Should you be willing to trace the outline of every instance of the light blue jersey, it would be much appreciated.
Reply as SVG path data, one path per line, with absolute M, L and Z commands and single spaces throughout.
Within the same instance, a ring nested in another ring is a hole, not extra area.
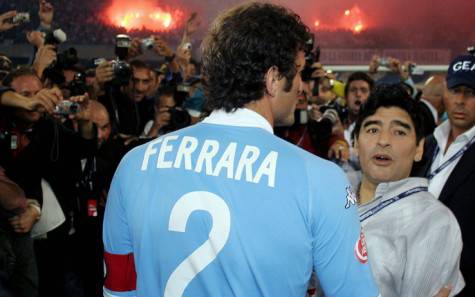
M 287 297 L 304 296 L 312 271 L 316 271 L 326 296 L 378 296 L 378 291 L 372 278 L 354 200 L 343 172 L 334 164 L 318 158 L 272 134 L 272 127 L 259 115 L 249 110 L 241 109 L 232 114 L 216 111 L 202 123 L 165 135 L 133 150 L 123 159 L 114 177 L 107 202 L 103 234 L 107 272 L 104 292 L 110 296 L 163 296 L 167 297 L 252 296 Z

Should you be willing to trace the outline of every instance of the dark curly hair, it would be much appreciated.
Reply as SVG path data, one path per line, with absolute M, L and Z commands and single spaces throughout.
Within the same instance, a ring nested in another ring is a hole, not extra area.
M 355 81 L 360 80 L 367 82 L 369 86 L 370 92 L 374 87 L 374 80 L 367 74 L 363 72 L 359 72 L 359 71 L 351 74 L 348 78 L 347 82 L 345 86 L 344 93 L 345 97 L 349 96 L 348 95 L 349 87 L 351 83 L 351 82 Z
M 360 130 L 365 119 L 375 114 L 380 107 L 390 108 L 391 107 L 397 107 L 407 112 L 411 119 L 415 128 L 416 140 L 417 143 L 424 138 L 423 124 L 423 120 L 421 116 L 420 102 L 413 100 L 404 87 L 399 84 L 395 84 L 393 85 L 383 85 L 377 86 L 375 90 L 370 95 L 366 103 L 363 104 L 359 112 L 358 117 L 355 123 L 355 127 L 352 133 L 352 139 L 354 140 L 359 136 Z
M 265 75 L 268 69 L 276 66 L 281 76 L 288 80 L 284 91 L 289 91 L 292 86 L 292 81 L 296 74 L 295 59 L 298 51 L 304 48 L 305 42 L 310 38 L 309 29 L 301 20 L 299 16 L 283 7 L 267 3 L 248 3 L 235 7 L 221 15 L 213 24 L 203 42 L 202 68 L 203 84 L 207 100 L 205 104 L 207 110 L 223 109 L 229 112 L 241 107 L 250 102 L 261 99 L 264 95 L 265 89 Z

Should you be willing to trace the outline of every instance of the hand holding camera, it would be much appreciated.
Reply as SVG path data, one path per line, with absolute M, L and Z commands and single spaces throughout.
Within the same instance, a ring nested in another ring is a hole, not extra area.
M 18 13 L 14 10 L 10 11 L 9 11 L 0 15 L 0 32 L 9 30 L 16 26 L 20 24 L 21 23 L 17 23 L 13 22 L 13 18 L 15 18 L 17 14 Z
M 104 61 L 98 65 L 96 69 L 96 73 L 95 80 L 100 87 L 103 87 L 105 83 L 109 82 L 109 81 L 113 80 L 114 76 L 113 62 L 109 61 L 105 61 L 105 59 Z
M 53 114 L 55 110 L 55 106 L 59 104 L 63 100 L 63 96 L 61 90 L 57 88 L 50 89 L 43 89 L 33 96 L 30 101 L 30 106 L 27 107 L 28 110 L 39 111 L 45 111 L 50 114 Z
M 29 43 L 36 47 L 37 48 L 39 48 L 44 45 L 45 41 L 43 33 L 39 31 L 30 31 L 26 33 L 26 37 Z
M 154 45 L 154 51 L 159 55 L 165 57 L 171 57 L 174 55 L 173 51 L 165 41 L 161 38 L 157 36 L 156 36 L 154 37 L 153 37 L 155 42 Z
M 142 54 L 143 53 L 142 48 L 142 42 L 140 39 L 136 38 L 135 38 L 131 40 L 130 45 L 128 49 L 127 59 L 130 60 Z M 117 47 L 117 42 L 116 45 Z
M 58 109 L 62 109 L 57 114 L 71 118 L 69 119 L 88 121 L 90 119 L 89 97 L 88 93 L 84 93 L 83 95 L 73 96 L 68 99 L 69 100 L 64 100 L 57 105 Z
M 169 112 L 169 107 L 162 107 L 157 111 L 159 112 L 155 112 L 154 119 L 154 124 L 158 129 L 165 126 L 169 124 L 171 115 Z

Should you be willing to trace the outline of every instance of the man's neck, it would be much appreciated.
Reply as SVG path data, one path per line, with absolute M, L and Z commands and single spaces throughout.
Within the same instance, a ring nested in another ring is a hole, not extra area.
M 378 185 L 370 181 L 364 176 L 363 175 L 358 195 L 359 199 L 359 204 L 365 204 L 372 201 L 374 198 L 375 193 L 377 186 Z
M 270 124 L 273 128 L 274 126 L 274 119 L 272 111 L 272 107 L 270 103 L 270 100 L 266 97 L 264 97 L 264 98 L 247 103 L 244 107 L 248 109 L 252 110 L 264 117 Z
M 457 137 L 468 131 L 468 129 L 464 129 L 451 125 L 451 128 L 448 137 L 447 143 L 445 148 L 444 153 L 445 154 L 450 146 L 455 140 Z

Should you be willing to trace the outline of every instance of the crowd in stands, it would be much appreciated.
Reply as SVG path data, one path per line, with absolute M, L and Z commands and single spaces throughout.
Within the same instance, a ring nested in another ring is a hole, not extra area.
M 350 30 L 340 29 L 320 29 L 316 30 L 319 45 L 323 48 L 368 48 L 372 49 L 397 48 L 423 48 L 460 50 L 458 46 L 470 33 L 469 28 L 463 27 L 445 26 L 434 22 L 432 31 L 407 28 L 396 28 L 374 27 L 367 28 L 357 34 Z M 78 10 L 78 1 L 57 1 L 57 16 L 54 21 L 57 26 L 62 28 L 68 35 L 71 44 L 90 44 L 111 45 L 115 35 L 126 32 L 124 28 L 113 26 L 104 22 L 103 14 L 109 1 L 93 0 L 82 2 Z M 34 12 L 36 8 L 36 2 L 24 0 L 16 1 L 1 1 L 0 6 L 0 11 L 14 10 Z M 0 41 L 8 39 L 16 43 L 25 43 L 26 39 L 22 33 L 26 28 L 16 28 L 0 36 Z M 178 44 L 181 38 L 181 31 L 178 27 L 171 30 L 167 30 L 159 33 L 171 44 Z M 155 32 L 145 29 L 133 29 L 128 32 L 131 36 L 147 37 Z M 33 23 L 37 18 L 36 13 L 31 13 Z M 441 40 L 439 36 L 445 36 Z M 27 28 L 31 30 L 36 28 Z

